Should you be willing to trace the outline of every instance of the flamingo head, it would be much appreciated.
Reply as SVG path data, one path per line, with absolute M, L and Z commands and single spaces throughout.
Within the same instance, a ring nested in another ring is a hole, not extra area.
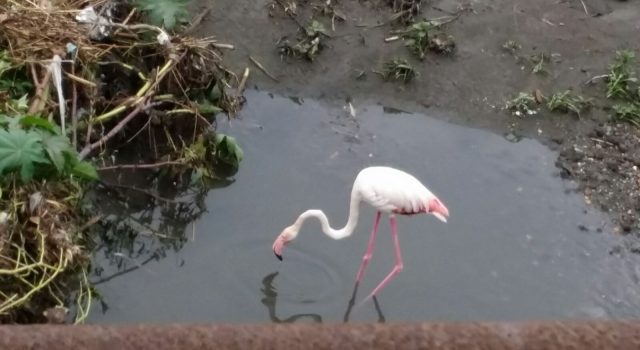
M 446 223 L 449 215 L 449 212 L 447 208 L 439 199 L 434 197 L 434 198 L 429 201 L 428 209 L 428 213 L 431 214 L 441 221 Z
M 281 261 L 283 260 L 282 253 L 285 247 L 297 234 L 293 226 L 289 226 L 284 229 L 278 236 L 274 242 L 272 248 L 276 257 Z

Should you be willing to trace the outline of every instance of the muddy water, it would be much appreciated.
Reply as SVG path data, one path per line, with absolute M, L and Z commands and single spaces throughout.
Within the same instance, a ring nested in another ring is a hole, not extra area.
M 406 269 L 380 295 L 375 305 L 372 301 L 350 310 L 349 319 L 353 321 L 400 320 L 510 320 L 590 317 L 618 318 L 640 316 L 637 259 L 618 247 L 624 242 L 608 233 L 607 217 L 587 208 L 572 184 L 560 178 L 554 165 L 556 155 L 536 141 L 524 139 L 515 142 L 512 138 L 445 123 L 432 118 L 352 101 L 358 114 L 353 119 L 343 108 L 344 103 L 329 104 L 249 90 L 247 104 L 238 120 L 221 122 L 219 129 L 240 139 L 246 157 L 233 185 L 211 191 L 206 200 L 207 213 L 186 229 L 188 241 L 178 250 L 168 250 L 163 257 L 98 285 L 109 308 L 104 312 L 97 306 L 89 319 L 94 323 L 171 322 L 330 322 L 343 320 L 352 292 L 352 284 L 368 239 L 375 211 L 365 206 L 355 235 L 337 242 L 323 235 L 316 222 L 308 223 L 280 263 L 269 248 L 276 235 L 306 208 L 324 209 L 334 226 L 342 226 L 346 219 L 350 187 L 356 173 L 364 166 L 378 164 L 396 166 L 414 174 L 443 199 L 452 214 L 448 225 L 429 217 L 400 218 L 398 225 Z M 388 225 L 383 222 L 374 256 L 357 297 L 362 298 L 391 270 L 394 261 Z M 96 262 L 105 264 L 102 252 L 98 252 Z

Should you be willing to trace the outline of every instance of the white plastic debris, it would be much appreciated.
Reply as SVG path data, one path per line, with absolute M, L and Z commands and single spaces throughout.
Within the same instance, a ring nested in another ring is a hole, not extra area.
M 166 46 L 170 43 L 170 39 L 169 35 L 165 32 L 164 31 L 157 35 L 157 40 L 161 45 Z
M 356 118 L 356 111 L 351 102 L 348 102 L 346 106 L 343 107 L 344 110 L 347 111 L 352 118 Z
M 66 52 L 69 54 L 75 55 L 77 48 L 78 47 L 74 44 L 70 42 L 66 44 Z
M 32 214 L 36 212 L 36 211 L 40 206 L 42 204 L 43 198 L 42 194 L 39 192 L 35 192 L 29 196 L 29 209 Z
M 108 19 L 102 16 L 98 16 L 93 6 L 88 6 L 79 11 L 75 18 L 78 22 L 83 23 L 89 24 L 89 35 L 92 39 L 96 40 L 100 40 L 105 38 L 109 36 L 111 27 L 108 24 L 110 23 Z
M 53 59 L 49 67 L 52 73 L 53 81 L 57 92 L 60 117 L 60 125 L 64 136 L 65 130 L 66 108 L 65 101 L 63 93 L 62 84 L 62 76 L 61 57 L 58 55 L 54 55 Z
M 3 211 L 1 212 L 0 213 L 0 236 L 4 236 L 4 233 L 8 225 L 9 219 L 9 214 Z M 5 241 L 4 239 L 0 239 L 0 249 L 2 249 Z

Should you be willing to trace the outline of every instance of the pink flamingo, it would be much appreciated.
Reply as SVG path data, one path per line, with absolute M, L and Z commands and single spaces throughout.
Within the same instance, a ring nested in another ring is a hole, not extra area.
M 277 258 L 281 260 L 284 247 L 296 238 L 305 220 L 314 217 L 320 221 L 324 233 L 330 237 L 337 240 L 350 236 L 357 226 L 359 213 L 359 204 L 363 201 L 374 207 L 377 211 L 369 242 L 357 275 L 355 285 L 359 285 L 374 250 L 376 234 L 382 213 L 388 214 L 395 251 L 395 265 L 392 270 L 369 295 L 365 300 L 377 295 L 393 278 L 403 270 L 403 261 L 398 236 L 396 222 L 396 215 L 414 215 L 424 213 L 433 215 L 446 224 L 449 211 L 441 201 L 415 177 L 403 171 L 388 167 L 375 166 L 363 169 L 357 176 L 352 187 L 349 216 L 346 225 L 340 229 L 334 229 L 330 227 L 327 217 L 321 210 L 307 210 L 298 217 L 294 224 L 285 228 L 278 236 L 273 244 L 272 248 Z

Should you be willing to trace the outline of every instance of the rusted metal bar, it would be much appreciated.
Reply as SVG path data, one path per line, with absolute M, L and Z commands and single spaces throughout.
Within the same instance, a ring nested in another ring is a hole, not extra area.
M 83 326 L 0 326 L 0 349 L 107 350 L 224 349 L 243 350 L 338 349 L 342 350 L 381 349 L 480 350 L 543 350 L 547 349 L 568 350 L 640 349 L 640 322 L 524 322 L 520 323 L 444 323 L 334 324 L 319 325 L 307 324 L 221 325 L 195 325 Z

